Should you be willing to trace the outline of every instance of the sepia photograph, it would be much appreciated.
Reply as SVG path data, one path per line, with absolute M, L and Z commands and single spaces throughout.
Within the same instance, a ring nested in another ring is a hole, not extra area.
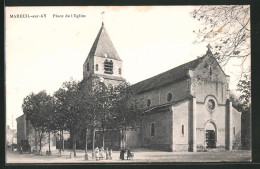
M 251 119 L 251 40 L 250 5 L 198 5 L 196 6 L 30 6 L 21 6 L 5 7 L 5 75 L 6 103 L 5 156 L 6 164 L 56 164 L 71 163 L 75 164 L 132 163 L 237 162 L 252 162 Z

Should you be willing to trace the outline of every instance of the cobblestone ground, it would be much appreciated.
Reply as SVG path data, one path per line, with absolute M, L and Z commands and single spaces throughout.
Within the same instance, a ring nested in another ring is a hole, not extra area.
M 133 150 L 134 154 L 134 159 L 128 160 L 119 160 L 119 151 L 114 151 L 112 155 L 113 159 L 111 160 L 101 160 L 97 161 L 93 159 L 90 151 L 88 152 L 89 156 L 89 160 L 85 162 L 85 155 L 84 150 L 77 150 L 77 156 L 70 158 L 71 151 L 67 150 L 63 151 L 60 158 L 58 150 L 54 151 L 51 156 L 41 155 L 25 154 L 21 154 L 17 152 L 6 152 L 6 162 L 9 163 L 139 163 L 162 162 L 251 162 L 251 151 L 245 151 L 239 150 L 235 151 L 203 152 L 169 152 L 155 151 L 144 149 L 136 149 L 138 150 Z

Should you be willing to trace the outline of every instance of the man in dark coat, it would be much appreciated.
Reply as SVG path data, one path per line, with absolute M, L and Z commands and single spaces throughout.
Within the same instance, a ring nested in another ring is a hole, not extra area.
M 124 150 L 126 149 L 124 149 L 120 151 L 120 159 L 124 160 L 124 155 L 126 151 Z

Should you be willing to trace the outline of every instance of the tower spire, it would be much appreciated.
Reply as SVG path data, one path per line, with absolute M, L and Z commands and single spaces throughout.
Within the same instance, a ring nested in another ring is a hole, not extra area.
M 106 12 L 102 11 L 101 13 L 102 21 L 102 25 L 104 25 L 104 13 Z

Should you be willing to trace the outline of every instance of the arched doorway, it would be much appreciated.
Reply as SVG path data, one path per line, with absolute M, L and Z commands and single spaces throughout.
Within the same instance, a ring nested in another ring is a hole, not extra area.
M 205 147 L 208 148 L 216 148 L 217 136 L 216 126 L 214 122 L 210 121 L 206 123 L 205 128 Z

